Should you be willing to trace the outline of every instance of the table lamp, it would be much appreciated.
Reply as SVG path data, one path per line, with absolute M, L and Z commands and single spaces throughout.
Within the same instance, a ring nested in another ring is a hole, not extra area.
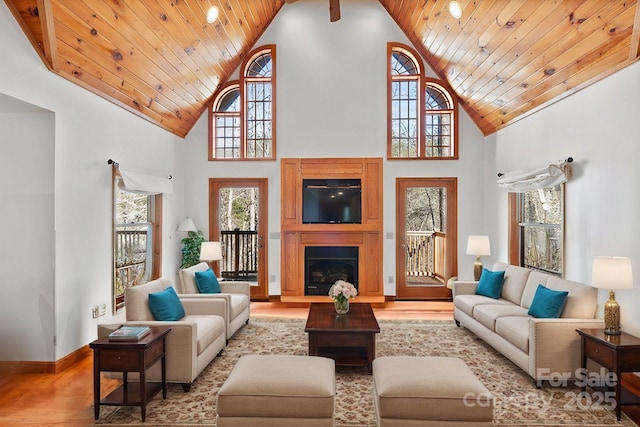
M 471 235 L 468 236 L 467 255 L 476 255 L 476 260 L 474 264 L 474 280 L 479 282 L 482 272 L 483 268 L 482 264 L 480 260 L 480 256 L 490 255 L 490 242 L 488 236 Z
M 620 309 L 619 305 L 615 299 L 615 289 L 631 289 L 633 286 L 632 267 L 630 258 L 624 257 L 616 257 L 596 256 L 593 261 L 592 280 L 593 286 L 598 288 L 609 289 L 609 298 L 604 307 L 605 334 L 612 335 L 620 335 Z
M 192 219 L 187 217 L 180 222 L 177 228 L 177 231 L 184 232 L 194 232 L 198 231 Z
M 205 261 L 209 263 L 213 261 L 217 261 L 222 259 L 222 255 L 221 246 L 220 242 L 204 242 L 201 244 L 200 257 L 200 261 Z

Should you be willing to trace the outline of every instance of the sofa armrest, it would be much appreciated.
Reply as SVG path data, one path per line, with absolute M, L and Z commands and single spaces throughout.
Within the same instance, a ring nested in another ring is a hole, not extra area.
M 223 293 L 240 294 L 244 294 L 250 297 L 250 283 L 248 282 L 224 281 L 220 281 L 221 292 Z
M 208 294 L 190 294 L 190 296 L 186 298 L 179 298 L 184 308 L 187 315 L 218 315 L 227 321 L 228 317 L 228 311 L 226 299 L 218 297 L 208 297 Z
M 581 367 L 581 347 L 580 338 L 575 329 L 584 328 L 604 328 L 604 322 L 600 319 L 575 319 L 567 318 L 547 319 L 531 318 L 529 325 L 529 374 L 536 380 L 545 380 L 563 378 L 576 378 L 577 374 L 576 370 Z
M 475 294 L 476 289 L 478 282 L 476 281 L 454 281 L 452 285 L 452 297 L 454 298 L 458 295 L 464 295 Z

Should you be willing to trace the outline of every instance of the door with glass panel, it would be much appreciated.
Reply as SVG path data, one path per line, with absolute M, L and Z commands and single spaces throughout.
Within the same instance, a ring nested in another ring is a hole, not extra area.
M 396 244 L 396 295 L 398 299 L 446 299 L 452 296 L 446 285 L 447 280 L 457 274 L 457 178 L 398 178 L 396 182 Z
M 210 241 L 220 241 L 222 250 L 222 260 L 213 263 L 216 274 L 226 280 L 247 281 L 251 283 L 251 299 L 268 299 L 267 244 L 266 240 L 267 230 L 267 179 L 211 179 L 210 181 L 210 213 L 209 217 Z

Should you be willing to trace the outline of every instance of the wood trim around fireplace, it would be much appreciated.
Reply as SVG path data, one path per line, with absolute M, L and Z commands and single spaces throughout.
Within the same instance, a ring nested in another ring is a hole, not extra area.
M 309 246 L 355 246 L 359 248 L 358 278 L 359 294 L 355 302 L 384 302 L 382 270 L 382 158 L 286 158 L 281 160 L 281 270 L 282 274 L 281 287 L 281 301 L 286 302 L 306 302 L 329 301 L 328 296 L 304 296 L 304 247 Z M 360 179 L 362 187 L 362 222 L 358 224 L 303 224 L 302 219 L 302 179 Z

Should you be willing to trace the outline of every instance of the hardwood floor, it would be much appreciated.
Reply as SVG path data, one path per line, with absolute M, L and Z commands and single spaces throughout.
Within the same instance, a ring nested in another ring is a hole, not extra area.
M 93 425 L 93 361 L 91 356 L 56 374 L 41 374 L 3 375 L 0 379 L 0 425 L 7 425 L 24 427 L 35 426 L 62 426 L 81 427 Z M 375 316 L 380 319 L 437 319 L 441 320 L 452 319 L 452 302 L 420 302 L 400 301 L 387 303 L 383 306 L 374 307 Z M 298 318 L 307 318 L 308 304 L 285 304 L 274 302 L 256 302 L 251 305 L 252 317 L 264 316 Z M 640 405 L 622 408 L 636 423 L 640 424 Z M 102 379 L 102 393 L 106 394 L 117 386 L 118 380 Z

